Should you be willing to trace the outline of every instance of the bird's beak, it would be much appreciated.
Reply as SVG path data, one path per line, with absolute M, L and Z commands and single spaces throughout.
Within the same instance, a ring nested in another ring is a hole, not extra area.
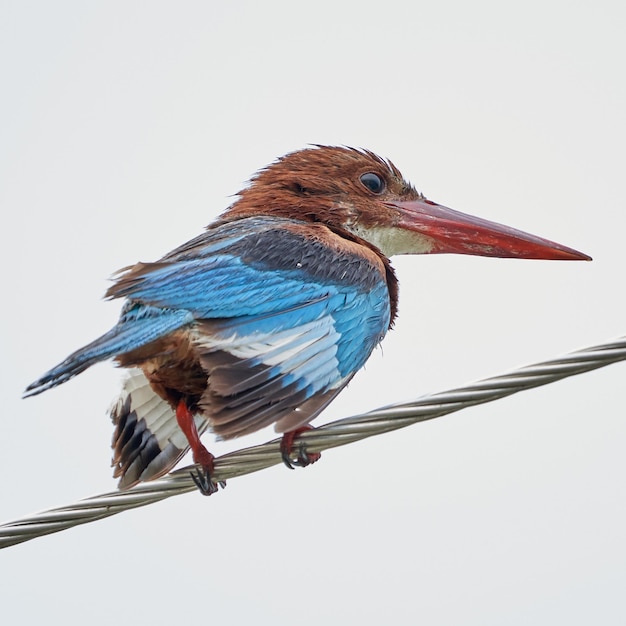
M 422 200 L 392 202 L 384 203 L 400 212 L 400 220 L 398 226 L 404 230 L 412 231 L 432 240 L 432 247 L 427 253 L 452 253 L 482 256 L 556 260 L 591 260 L 590 256 L 559 244 L 507 226 L 465 214 L 424 199 Z

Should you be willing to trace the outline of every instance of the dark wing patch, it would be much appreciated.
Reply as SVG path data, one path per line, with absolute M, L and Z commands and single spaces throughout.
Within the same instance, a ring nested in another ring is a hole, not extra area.
M 169 404 L 156 394 L 140 369 L 132 368 L 124 382 L 120 397 L 111 410 L 111 417 L 115 427 L 112 441 L 114 477 L 119 479 L 119 489 L 127 489 L 142 481 L 155 479 L 170 471 L 189 449 L 188 442 L 179 427 L 174 412 Z M 203 432 L 209 426 L 205 418 L 195 415 L 198 432 Z

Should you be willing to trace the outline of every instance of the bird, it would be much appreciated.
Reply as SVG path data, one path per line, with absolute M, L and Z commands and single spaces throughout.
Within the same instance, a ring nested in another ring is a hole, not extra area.
M 25 389 L 26 398 L 66 382 L 97 362 L 112 359 L 127 371 L 120 394 L 109 411 L 114 425 L 112 465 L 121 490 L 164 475 L 191 449 L 197 470 L 191 474 L 201 493 L 207 496 L 219 490 L 214 475 L 214 458 L 199 438 L 207 430 L 223 441 L 252 433 L 272 424 L 281 436 L 281 454 L 288 467 L 307 465 L 319 459 L 319 453 L 308 453 L 303 445 L 294 450 L 294 440 L 317 417 L 360 370 L 394 324 L 398 311 L 398 280 L 389 258 L 395 255 L 451 253 L 492 257 L 556 260 L 592 260 L 588 255 L 551 241 L 503 225 L 456 211 L 429 200 L 406 180 L 392 162 L 367 149 L 314 144 L 285 155 L 257 172 L 228 208 L 199 235 L 154 262 L 140 262 L 119 271 L 105 297 L 124 300 L 119 320 L 111 330 L 72 354 Z

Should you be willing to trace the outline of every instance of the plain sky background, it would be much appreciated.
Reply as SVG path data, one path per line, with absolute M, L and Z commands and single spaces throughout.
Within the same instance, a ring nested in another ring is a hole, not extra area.
M 112 326 L 120 305 L 101 301 L 111 273 L 138 260 L 152 260 L 196 234 L 226 207 L 251 174 L 280 155 L 313 142 L 362 146 L 390 158 L 426 196 L 445 205 L 533 232 L 593 255 L 594 263 L 563 263 L 443 256 L 395 258 L 401 284 L 400 316 L 396 328 L 318 423 L 459 385 L 625 334 L 624 264 L 626 153 L 626 10 L 622 1 L 434 2 L 271 2 L 36 2 L 3 0 L 0 5 L 0 205 L 2 209 L 2 418 L 0 422 L 0 519 L 7 520 L 112 489 L 107 410 L 116 393 L 121 373 L 108 364 L 97 366 L 61 388 L 21 401 L 22 389 L 60 359 Z M 624 400 L 625 365 L 619 365 L 336 450 L 305 471 L 277 468 L 229 482 L 228 489 L 210 498 L 191 494 L 7 549 L 0 554 L 0 619 L 7 624 L 381 624 L 624 624 L 626 620 L 626 411 Z M 274 437 L 270 429 L 235 443 L 241 448 Z M 232 449 L 205 439 L 216 455 Z

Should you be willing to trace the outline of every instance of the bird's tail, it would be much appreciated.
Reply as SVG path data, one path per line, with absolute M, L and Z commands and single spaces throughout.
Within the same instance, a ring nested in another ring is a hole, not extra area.
M 127 489 L 138 483 L 160 477 L 172 468 L 189 449 L 189 444 L 184 434 L 178 425 L 175 413 L 170 404 L 155 393 L 141 368 L 130 368 L 124 382 L 119 399 L 113 404 L 110 414 L 115 427 L 115 431 L 112 440 L 114 477 L 119 478 L 118 488 Z M 201 433 L 209 426 L 208 421 L 199 415 L 195 415 L 197 431 Z
M 130 352 L 162 337 L 192 322 L 193 318 L 188 311 L 158 308 L 130 302 L 122 312 L 120 320 L 116 326 L 96 340 L 75 352 L 26 388 L 24 397 L 29 397 L 61 384 L 77 375 L 95 363 Z

